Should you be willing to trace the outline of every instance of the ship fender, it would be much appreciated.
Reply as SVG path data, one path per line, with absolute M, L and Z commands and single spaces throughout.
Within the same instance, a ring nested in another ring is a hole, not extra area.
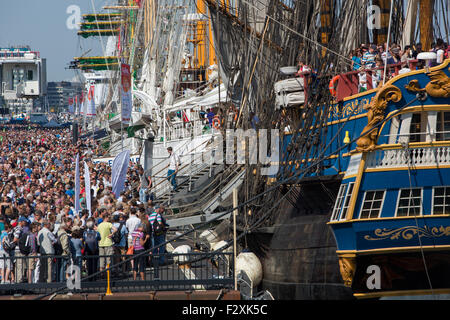
M 220 241 L 220 240 L 216 231 L 208 229 L 204 231 L 200 234 L 199 239 L 203 241 L 204 243 L 208 245 L 210 249 L 217 243 Z
M 241 252 L 236 259 L 236 273 L 238 274 L 242 271 L 244 271 L 252 282 L 252 286 L 255 287 L 261 283 L 263 274 L 262 265 L 258 257 L 252 252 Z
M 232 256 L 230 253 L 234 252 L 232 246 L 225 247 L 228 245 L 228 242 L 224 240 L 218 242 L 213 244 L 211 248 L 211 251 L 220 251 L 227 254 L 226 256 L 222 256 L 216 255 L 213 258 L 216 262 L 224 258 L 226 262 L 228 267 L 231 267 Z M 224 249 L 222 248 L 227 247 Z
M 176 247 L 172 252 L 172 254 L 174 254 L 173 258 L 175 263 L 185 263 L 189 262 L 189 255 L 187 255 L 188 254 L 192 251 L 191 247 L 188 245 L 183 245 Z M 183 255 L 183 254 L 187 254 L 186 255 Z

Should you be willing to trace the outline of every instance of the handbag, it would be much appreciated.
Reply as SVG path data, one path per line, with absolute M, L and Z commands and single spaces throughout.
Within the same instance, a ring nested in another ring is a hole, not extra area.
M 134 253 L 134 246 L 133 245 L 129 247 L 126 253 L 128 255 L 133 255 Z

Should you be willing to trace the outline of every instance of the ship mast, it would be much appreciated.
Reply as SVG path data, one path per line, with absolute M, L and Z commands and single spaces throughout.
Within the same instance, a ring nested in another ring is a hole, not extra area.
M 420 41 L 422 44 L 422 51 L 429 51 L 431 48 L 431 44 L 434 38 L 433 33 L 433 20 L 434 14 L 433 16 L 434 6 L 434 0 L 420 0 L 419 7 L 419 12 L 420 34 Z

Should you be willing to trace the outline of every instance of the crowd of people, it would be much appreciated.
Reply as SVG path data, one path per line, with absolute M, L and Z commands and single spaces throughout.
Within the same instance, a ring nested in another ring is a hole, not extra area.
M 112 194 L 111 167 L 105 162 L 94 163 L 93 159 L 102 154 L 102 148 L 90 139 L 83 139 L 74 145 L 70 129 L 47 129 L 26 125 L 5 125 L 0 131 L 0 269 L 1 283 L 18 283 L 57 282 L 66 281 L 73 266 L 79 266 L 83 276 L 89 276 L 125 259 L 165 242 L 166 223 L 164 217 L 165 207 L 154 206 L 151 197 L 152 178 L 137 164 L 130 161 L 124 191 L 119 195 Z M 165 249 L 162 245 L 148 255 L 141 255 L 112 270 L 113 274 L 127 276 L 132 271 L 134 280 L 138 275 L 145 280 L 145 267 L 154 265 L 154 277 L 158 278 L 158 266 L 163 262 Z M 91 211 L 87 206 L 84 176 L 80 174 L 80 212 L 75 211 L 75 161 L 77 153 L 89 167 L 91 188 Z M 94 281 L 98 276 L 89 278 Z
M 402 49 L 400 45 L 393 43 L 387 49 L 387 42 L 382 45 L 370 44 L 362 44 L 350 53 L 350 57 L 352 61 L 351 67 L 353 71 L 363 71 L 359 73 L 359 92 L 367 91 L 367 74 L 363 70 L 376 69 L 371 75 L 372 87 L 375 88 L 380 84 L 384 76 L 384 68 L 385 64 L 390 65 L 401 65 L 403 72 L 410 71 L 408 64 L 409 61 L 416 60 L 419 53 L 423 52 L 422 44 L 418 43 L 413 45 L 407 45 Z M 436 53 L 436 61 L 432 61 L 432 65 L 436 65 L 440 64 L 449 57 L 450 51 L 450 46 L 439 38 L 431 46 L 430 52 Z M 386 73 L 386 79 L 389 80 L 394 74 L 393 69 Z M 421 68 L 420 63 L 422 63 L 420 60 L 418 67 Z
M 363 92 L 368 90 L 368 82 L 371 80 L 372 88 L 376 88 L 382 81 L 385 76 L 385 82 L 397 74 L 398 68 L 393 68 L 392 66 L 402 67 L 399 73 L 405 73 L 411 71 L 408 64 L 412 60 L 416 60 L 419 53 L 424 52 L 421 43 L 411 45 L 407 45 L 402 49 L 400 45 L 393 43 L 387 48 L 387 43 L 379 44 L 369 43 L 371 44 L 363 44 L 349 53 L 349 58 L 351 62 L 349 71 L 359 71 L 358 76 L 358 91 Z M 439 65 L 446 59 L 450 58 L 450 45 L 439 38 L 431 46 L 430 52 L 436 53 L 436 60 L 431 62 L 431 66 Z M 312 73 L 314 76 L 318 72 L 312 69 L 302 61 L 300 59 L 297 64 L 297 71 L 296 76 L 301 76 Z M 416 68 L 420 69 L 424 67 L 424 61 L 417 61 Z M 386 74 L 384 74 L 384 65 L 391 66 L 386 69 Z M 331 64 L 330 70 L 334 67 Z M 366 75 L 370 74 L 370 78 Z

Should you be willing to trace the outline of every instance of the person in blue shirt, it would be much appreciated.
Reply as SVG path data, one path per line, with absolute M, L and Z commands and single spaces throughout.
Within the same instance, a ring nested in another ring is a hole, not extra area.
M 257 129 L 257 125 L 259 122 L 260 121 L 258 117 L 254 112 L 250 112 L 249 117 L 250 115 L 250 123 L 252 127 L 252 128 L 256 130 Z
M 70 248 L 71 246 L 71 252 L 74 264 L 78 266 L 81 271 L 82 265 L 82 251 L 84 248 L 83 240 L 82 239 L 83 235 L 83 231 L 80 229 L 75 229 L 72 233 L 70 241 L 71 241 Z
M 208 112 L 206 116 L 207 116 L 209 123 L 210 126 L 212 126 L 212 122 L 214 117 L 215 117 L 215 113 L 211 110 L 213 109 L 207 109 L 207 113 Z
M 352 58 L 352 70 L 359 70 L 361 67 L 361 54 L 359 50 L 357 49 L 355 50 L 353 50 L 351 60 Z
M 25 170 L 24 170 L 26 173 L 29 179 L 30 178 L 31 178 L 32 169 L 28 167 L 30 166 L 27 164 Z
M 69 184 L 68 184 L 64 187 L 66 188 L 65 195 L 66 193 L 69 197 L 73 197 L 75 193 L 73 189 L 71 188 Z

